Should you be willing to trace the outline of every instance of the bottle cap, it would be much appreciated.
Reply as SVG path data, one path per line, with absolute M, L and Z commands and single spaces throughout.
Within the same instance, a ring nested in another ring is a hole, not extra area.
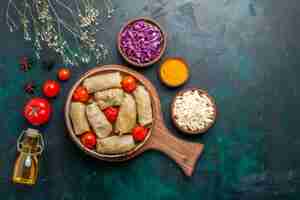
M 40 134 L 38 130 L 29 128 L 25 131 L 27 136 L 32 138 L 36 138 L 40 136 Z

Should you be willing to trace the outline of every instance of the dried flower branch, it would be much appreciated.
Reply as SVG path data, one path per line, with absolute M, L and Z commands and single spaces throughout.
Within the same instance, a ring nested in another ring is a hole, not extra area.
M 11 32 L 19 30 L 23 31 L 24 35 L 24 40 L 33 42 L 37 59 L 40 59 L 41 50 L 48 48 L 60 55 L 66 64 L 75 65 L 82 63 L 88 63 L 94 59 L 97 63 L 102 61 L 108 53 L 108 51 L 101 42 L 99 45 L 96 40 L 97 27 L 100 16 L 100 10 L 95 7 L 95 0 L 72 0 L 71 3 L 67 4 L 61 0 L 9 0 L 6 12 L 6 22 Z M 101 12 L 101 19 L 110 18 L 114 11 L 111 0 L 103 0 L 104 8 Z M 71 20 L 67 20 L 62 17 L 58 11 L 71 16 Z

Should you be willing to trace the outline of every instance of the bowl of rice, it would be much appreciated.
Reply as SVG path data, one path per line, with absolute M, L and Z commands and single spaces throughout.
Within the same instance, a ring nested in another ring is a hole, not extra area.
M 175 126 L 182 132 L 189 134 L 198 134 L 206 132 L 210 128 L 212 127 L 216 120 L 217 114 L 217 110 L 215 102 L 213 98 L 204 90 L 197 88 L 190 88 L 182 90 L 175 96 L 171 105 L 171 114 L 172 120 Z

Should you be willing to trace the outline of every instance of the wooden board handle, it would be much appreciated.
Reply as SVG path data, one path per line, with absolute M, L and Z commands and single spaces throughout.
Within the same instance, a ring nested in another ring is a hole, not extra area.
M 156 124 L 156 129 L 153 133 L 148 144 L 148 149 L 153 149 L 158 150 L 164 153 L 172 159 L 181 167 L 183 171 L 187 176 L 191 176 L 193 172 L 198 159 L 202 152 L 205 145 L 198 143 L 188 142 L 181 139 L 177 138 L 165 127 L 163 123 L 159 121 L 157 125 Z

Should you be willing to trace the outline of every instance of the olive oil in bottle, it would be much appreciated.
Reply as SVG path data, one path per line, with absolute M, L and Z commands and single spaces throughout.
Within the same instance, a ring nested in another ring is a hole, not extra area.
M 42 136 L 39 132 L 38 130 L 32 129 L 28 129 L 22 133 L 19 137 L 17 145 L 18 152 L 19 152 L 15 162 L 12 181 L 17 184 L 34 185 L 36 182 L 38 174 L 39 155 L 41 154 L 44 148 L 44 144 Z

